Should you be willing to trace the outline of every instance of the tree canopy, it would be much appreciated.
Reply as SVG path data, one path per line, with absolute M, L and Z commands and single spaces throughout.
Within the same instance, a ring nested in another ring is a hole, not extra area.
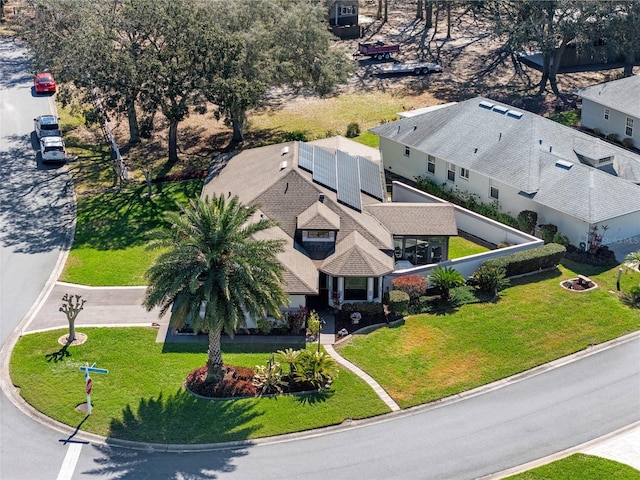
M 127 112 L 131 143 L 139 140 L 138 114 L 142 112 L 148 120 L 159 110 L 169 123 L 168 162 L 176 162 L 178 155 L 178 125 L 194 110 L 204 113 L 208 102 L 213 102 L 216 116 L 232 126 L 234 142 L 243 140 L 247 109 L 259 106 L 270 89 L 277 87 L 309 88 L 322 95 L 330 92 L 336 83 L 346 80 L 348 69 L 343 53 L 332 48 L 332 37 L 327 28 L 322 5 L 292 0 L 112 0 L 34 0 L 35 18 L 26 36 L 40 66 L 50 67 L 60 80 L 70 82 L 86 92 L 95 87 L 105 99 L 104 106 L 115 113 Z

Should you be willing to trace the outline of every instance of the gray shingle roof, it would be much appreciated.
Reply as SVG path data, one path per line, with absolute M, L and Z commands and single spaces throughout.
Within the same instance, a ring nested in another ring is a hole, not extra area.
M 591 217 L 605 219 L 640 210 L 640 187 L 620 177 L 635 179 L 640 165 L 640 156 L 545 118 L 481 97 L 469 100 L 414 117 L 407 118 L 375 127 L 371 131 L 381 136 L 465 168 L 508 185 L 532 197 L 539 203 L 573 215 L 578 207 L 566 202 L 567 192 L 581 192 L 583 203 L 591 205 L 589 214 L 583 211 L 577 218 Z M 617 177 L 580 164 L 580 155 L 590 143 L 593 147 L 591 155 L 596 158 L 613 157 Z M 563 160 L 576 164 L 571 170 L 565 171 L 555 167 L 556 160 Z M 596 170 L 593 178 L 597 180 L 591 188 L 586 176 L 582 174 L 584 168 Z M 493 105 L 502 111 L 510 111 L 519 113 L 500 113 L 484 106 Z M 616 193 L 615 202 L 608 201 L 612 191 Z M 544 168 L 550 164 L 555 168 Z
M 455 217 L 454 205 L 447 203 L 443 204 L 407 203 L 383 203 L 366 206 L 366 210 L 376 217 L 390 231 L 397 235 L 439 235 L 454 236 L 458 235 Z
M 376 277 L 392 272 L 394 268 L 393 258 L 377 249 L 372 247 L 366 239 L 356 231 L 353 232 L 336 245 L 335 252 L 325 260 L 320 268 L 320 270 L 330 275 L 336 276 L 355 277 Z
M 640 118 L 640 75 L 634 75 L 632 76 L 576 90 L 576 94 L 583 98 L 619 111 L 634 117 Z
M 380 200 L 361 193 L 363 211 L 359 212 L 338 202 L 334 191 L 313 182 L 311 173 L 298 167 L 299 142 L 289 142 L 284 144 L 261 147 L 242 151 L 223 162 L 213 162 L 211 177 L 203 188 L 202 197 L 222 194 L 226 196 L 237 195 L 242 203 L 248 205 L 258 205 L 261 213 L 278 224 L 278 228 L 269 229 L 266 233 L 272 237 L 286 239 L 286 251 L 279 256 L 286 269 L 285 273 L 286 289 L 287 293 L 312 294 L 318 292 L 318 267 L 294 241 L 299 221 L 307 228 L 337 229 L 336 251 L 332 256 L 327 268 L 334 274 L 341 276 L 367 275 L 376 276 L 393 271 L 393 241 L 391 232 L 376 217 L 365 209 L 370 205 L 381 204 Z M 367 157 L 374 161 L 379 161 L 379 151 L 353 142 L 342 137 L 317 141 L 324 148 L 338 147 L 347 149 L 348 153 Z M 343 249 L 347 246 L 349 251 L 341 250 L 337 257 L 338 247 Z M 323 202 L 319 202 L 320 193 L 325 196 Z M 440 225 L 434 225 L 439 233 Z
M 340 230 L 340 216 L 331 210 L 322 202 L 318 200 L 300 214 L 297 218 L 297 228 L 300 229 L 327 230 Z

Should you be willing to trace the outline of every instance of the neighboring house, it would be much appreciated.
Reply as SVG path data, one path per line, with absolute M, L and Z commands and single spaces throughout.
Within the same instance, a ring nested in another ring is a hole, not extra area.
M 259 205 L 258 215 L 274 220 L 278 226 L 261 233 L 260 238 L 276 238 L 284 240 L 285 251 L 278 256 L 284 266 L 285 290 L 290 296 L 290 309 L 297 309 L 300 305 L 318 309 L 331 305 L 338 294 L 341 302 L 382 301 L 383 277 L 407 265 L 421 265 L 447 260 L 449 237 L 458 235 L 453 204 L 389 203 L 378 150 L 357 143 L 340 136 L 308 143 L 294 142 L 249 149 L 213 162 L 211 177 L 203 188 L 202 197 L 224 194 L 225 198 L 237 195 L 244 205 Z
M 595 227 L 603 236 L 602 243 L 607 244 L 640 234 L 640 156 L 606 142 L 539 116 L 489 99 L 479 97 L 374 127 L 371 131 L 380 136 L 380 149 L 385 170 L 408 179 L 425 176 L 452 189 L 472 194 L 482 203 L 497 202 L 500 210 L 515 217 L 523 210 L 537 211 L 539 224 L 553 224 L 577 246 L 589 244 L 588 232 Z
M 328 16 L 328 22 L 333 33 L 340 38 L 359 38 L 361 34 L 359 23 L 359 9 L 358 0 L 325 0 L 324 2 L 327 8 Z
M 621 142 L 628 137 L 636 148 L 640 148 L 640 74 L 629 77 L 584 88 L 577 90 L 576 94 L 582 97 L 581 125 L 592 130 L 596 129 L 606 135 L 615 134 Z

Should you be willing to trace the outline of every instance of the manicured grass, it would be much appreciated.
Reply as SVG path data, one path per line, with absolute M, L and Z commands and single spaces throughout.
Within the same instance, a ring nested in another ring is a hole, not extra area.
M 453 259 L 460 258 L 489 251 L 490 249 L 462 237 L 457 236 L 449 238 L 449 259 Z
M 73 245 L 64 271 L 61 277 L 61 281 L 96 286 L 145 285 L 144 273 L 160 252 L 146 250 L 146 233 L 162 225 L 164 212 L 177 209 L 176 201 L 183 204 L 189 199 L 198 197 L 202 187 L 202 180 L 154 184 L 152 198 L 147 198 L 146 187 L 137 185 L 125 188 L 119 192 L 113 191 L 78 198 L 77 207 L 78 212 L 76 232 Z
M 87 334 L 88 340 L 85 344 L 68 348 L 71 355 L 58 362 L 47 361 L 46 355 L 61 349 L 57 340 L 66 330 L 39 333 L 23 336 L 13 351 L 10 365 L 12 382 L 21 389 L 21 394 L 28 403 L 47 415 L 75 428 L 82 422 L 82 430 L 121 439 L 167 443 L 206 443 L 248 439 L 299 431 L 340 423 L 349 418 L 362 418 L 387 413 L 389 409 L 364 382 L 350 372 L 341 370 L 330 391 L 308 395 L 216 401 L 198 399 L 185 392 L 183 385 L 186 374 L 206 362 L 206 344 L 155 344 L 156 330 L 149 328 L 81 328 L 81 332 Z M 224 346 L 225 363 L 252 367 L 265 363 L 270 353 L 285 346 L 271 346 L 262 353 L 246 353 L 241 349 L 257 347 Z M 98 367 L 109 369 L 109 375 L 93 375 L 92 414 L 85 420 L 86 412 L 76 411 L 75 406 L 86 402 L 83 373 L 78 368 L 86 363 L 96 362 Z
M 640 479 L 640 472 L 632 467 L 611 460 L 583 454 L 575 454 L 566 458 L 531 470 L 517 475 L 508 477 L 509 480 L 602 480 L 606 479 L 627 480 L 636 480 Z
M 605 271 L 568 262 L 555 270 L 513 280 L 511 286 L 501 293 L 501 298 L 495 303 L 468 304 L 446 313 L 417 315 L 407 318 L 405 325 L 395 328 L 383 328 L 366 335 L 354 337 L 349 343 L 339 348 L 339 353 L 355 363 L 378 381 L 389 394 L 403 407 L 418 405 L 468 390 L 526 370 L 583 349 L 640 329 L 640 312 L 629 308 L 620 301 L 616 292 L 617 266 Z M 579 274 L 587 275 L 599 284 L 599 288 L 589 292 L 572 292 L 559 287 L 560 280 L 571 278 Z M 621 277 L 622 292 L 640 281 L 640 273 L 630 271 Z

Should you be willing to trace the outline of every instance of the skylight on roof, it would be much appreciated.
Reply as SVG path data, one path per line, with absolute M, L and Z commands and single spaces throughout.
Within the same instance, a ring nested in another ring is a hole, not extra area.
M 556 166 L 568 170 L 572 168 L 573 164 L 572 162 L 564 160 L 557 160 L 556 162 Z
M 502 106 L 496 105 L 495 105 L 492 110 L 496 112 L 501 114 L 505 114 L 508 110 L 508 108 Z
M 519 119 L 523 116 L 523 112 L 512 110 L 508 110 L 507 113 L 507 115 L 513 117 L 517 119 Z
M 481 101 L 479 104 L 480 107 L 487 109 L 492 109 L 494 105 L 495 104 L 485 101 Z

